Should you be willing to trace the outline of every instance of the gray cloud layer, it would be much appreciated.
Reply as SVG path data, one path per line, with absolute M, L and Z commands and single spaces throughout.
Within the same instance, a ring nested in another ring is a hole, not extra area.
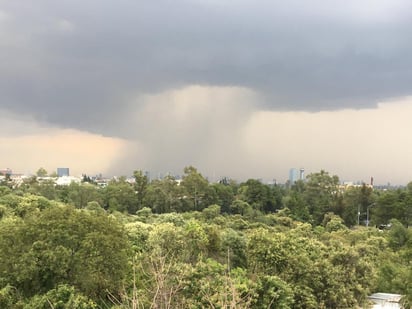
M 34 2 L 0 1 L 0 78 L 1 108 L 20 113 L 34 114 L 37 119 L 63 126 L 75 127 L 117 135 L 115 126 L 107 125 L 108 120 L 126 118 L 137 103 L 135 97 L 193 84 L 217 86 L 236 86 L 250 88 L 261 94 L 261 108 L 311 111 L 349 107 L 363 108 L 385 98 L 411 94 L 412 70 L 412 42 L 409 38 L 412 27 L 412 11 L 408 1 L 245 1 L 204 1 L 200 0 L 118 1 L 57 1 L 45 0 Z

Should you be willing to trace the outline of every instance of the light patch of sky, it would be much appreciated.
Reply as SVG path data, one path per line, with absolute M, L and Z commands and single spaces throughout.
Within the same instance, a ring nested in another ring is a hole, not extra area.
M 68 20 L 64 19 L 61 19 L 57 21 L 57 29 L 62 32 L 69 33 L 73 32 L 75 29 L 75 24 Z
M 368 0 L 366 1 L 350 1 L 344 4 L 348 8 L 342 12 L 346 12 L 348 18 L 359 21 L 364 22 L 388 22 L 398 20 L 401 18 L 406 18 L 408 13 L 407 13 L 410 8 L 410 4 L 408 1 L 400 0 Z
M 374 177 L 376 183 L 405 184 L 412 180 L 412 175 L 407 172 L 412 169 L 412 141 L 409 137 L 412 127 L 409 117 L 412 113 L 412 98 L 406 98 L 378 104 L 377 108 L 365 109 L 346 109 L 334 111 L 310 112 L 295 112 L 263 111 L 258 109 L 255 103 L 259 101 L 259 95 L 247 88 L 235 87 L 223 87 L 190 86 L 181 89 L 169 91 L 152 96 L 145 96 L 143 107 L 136 110 L 136 119 L 133 128 L 135 136 L 130 139 L 138 142 L 140 146 L 120 156 L 111 169 L 112 173 L 130 174 L 133 169 L 141 169 L 163 174 L 168 172 L 180 174 L 184 166 L 193 165 L 212 180 L 227 176 L 241 181 L 250 178 L 258 178 L 268 181 L 275 179 L 279 182 L 286 182 L 290 167 L 304 167 L 308 173 L 317 172 L 323 169 L 339 176 L 342 181 L 370 181 L 370 177 Z
M 122 139 L 112 138 L 71 129 L 61 129 L 50 127 L 41 126 L 27 119 L 23 120 L 18 120 L 3 116 L 1 121 L 0 146 L 0 161 L 3 168 L 11 168 L 14 172 L 26 174 L 35 173 L 39 167 L 43 167 L 51 173 L 58 167 L 69 167 L 72 175 L 91 174 L 104 173 L 110 166 L 114 160 L 126 151 L 129 147 L 128 142 Z
M 202 169 L 208 174 L 213 174 L 214 171 L 220 175 L 233 174 L 237 167 L 242 165 L 242 152 L 239 142 L 240 129 L 248 119 L 250 114 L 255 108 L 252 104 L 260 98 L 256 93 L 247 88 L 237 87 L 214 87 L 195 85 L 167 91 L 154 95 L 138 97 L 131 128 L 135 135 L 130 138 L 144 146 L 137 148 L 138 152 L 128 152 L 129 158 L 122 158 L 113 168 L 113 172 L 120 171 L 126 172 L 131 170 L 131 164 L 142 169 L 154 170 L 161 173 L 170 172 L 179 174 L 186 165 L 194 165 Z
M 243 141 L 250 156 L 255 158 L 255 169 L 269 179 L 268 170 L 278 171 L 286 179 L 288 169 L 292 167 L 306 167 L 311 173 L 324 169 L 338 175 L 341 180 L 360 181 L 369 182 L 370 176 L 382 184 L 389 182 L 396 184 L 405 184 L 412 180 L 412 163 L 410 159 L 412 155 L 412 141 L 410 137 L 412 130 L 412 123 L 409 118 L 412 113 L 412 98 L 378 104 L 377 109 L 345 110 L 313 113 L 303 112 L 256 112 L 251 118 L 244 130 Z
M 1 10 L 0 11 L 0 22 L 3 22 L 8 20 L 9 18 L 9 16 L 5 11 Z

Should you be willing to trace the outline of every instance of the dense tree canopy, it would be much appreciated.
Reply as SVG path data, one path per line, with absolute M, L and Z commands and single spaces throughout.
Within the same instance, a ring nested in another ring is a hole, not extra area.
M 32 296 L 36 294 L 45 292 L 56 287 L 60 284 L 67 284 L 76 288 L 86 295 L 95 297 L 107 290 L 117 293 L 122 286 L 123 279 L 127 271 L 127 240 L 118 222 L 104 215 L 79 211 L 69 206 L 52 206 L 35 214 L 27 216 L 25 220 L 13 219 L 3 220 L 0 226 L 0 284 L 13 286 L 26 296 Z
M 195 167 L 187 167 L 181 182 L 170 176 L 150 181 L 142 171 L 136 171 L 132 180 L 117 177 L 102 188 L 91 182 L 61 186 L 33 177 L 17 188 L 4 183 L 0 187 L 0 308 L 83 308 L 300 308 L 354 308 L 368 305 L 367 296 L 373 292 L 399 293 L 404 295 L 404 308 L 409 308 L 412 301 L 412 242 L 411 219 L 412 185 L 394 190 L 379 191 L 365 185 L 348 188 L 342 186 L 338 178 L 324 171 L 308 175 L 307 179 L 287 186 L 269 185 L 254 179 L 239 183 L 227 180 L 211 184 Z

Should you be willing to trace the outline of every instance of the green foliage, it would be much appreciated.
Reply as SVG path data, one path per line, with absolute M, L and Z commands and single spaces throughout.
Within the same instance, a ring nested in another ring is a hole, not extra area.
M 377 200 L 375 207 L 371 208 L 372 218 L 376 224 L 388 224 L 391 219 L 396 219 L 404 225 L 407 226 L 412 226 L 412 193 L 409 184 L 406 190 L 397 189 L 399 190 L 389 190 L 382 193 Z
M 49 290 L 46 294 L 40 295 L 36 295 L 30 299 L 23 309 L 47 309 L 51 308 L 58 309 L 94 309 L 98 308 L 97 304 L 92 300 L 81 294 L 75 291 L 74 287 L 66 285 L 58 285 L 55 289 Z
M 309 212 L 309 208 L 302 194 L 295 190 L 295 186 L 294 186 L 291 191 L 289 195 L 284 197 L 283 202 L 286 208 L 290 211 L 290 215 L 293 219 L 301 221 L 306 222 L 311 220 L 311 216 Z
M 54 204 L 47 199 L 41 196 L 32 195 L 30 194 L 25 194 L 21 199 L 18 205 L 15 210 L 15 214 L 21 217 L 24 217 L 30 215 L 34 213 L 35 214 L 40 211 L 50 207 Z
M 18 206 L 22 199 L 22 197 L 11 193 L 12 192 L 7 192 L 7 193 L 1 196 L 0 197 L 0 204 L 5 206 L 9 208 L 14 210 L 17 209 Z
M 221 209 L 222 208 L 218 205 L 214 204 L 215 205 L 211 205 L 206 208 L 202 210 L 203 216 L 204 214 L 205 219 L 210 220 L 214 219 L 215 218 L 220 215 Z
M 261 181 L 253 179 L 248 179 L 245 183 L 240 185 L 239 192 L 239 198 L 244 201 L 248 203 L 253 209 L 258 210 L 264 212 L 272 212 L 276 210 L 275 206 L 276 206 L 274 197 L 274 193 L 268 185 L 264 185 Z
M 246 240 L 243 234 L 232 229 L 228 227 L 222 234 L 221 256 L 226 256 L 229 262 L 232 267 L 240 267 L 245 268 L 247 267 L 246 248 Z
M 260 308 L 264 309 L 268 308 L 272 309 L 287 309 L 292 308 L 294 300 L 294 295 L 292 287 L 280 278 L 276 276 L 263 275 L 257 278 L 256 299 L 253 304 L 253 308 Z
M 41 167 L 37 170 L 36 175 L 38 177 L 44 177 L 48 175 L 48 172 L 42 167 Z
M 337 204 L 338 198 L 340 193 L 339 188 L 339 179 L 337 175 L 330 176 L 328 172 L 322 170 L 318 173 L 313 173 L 307 176 L 307 181 L 305 186 L 304 197 L 305 201 L 309 208 L 309 212 L 312 218 L 312 220 L 315 224 L 319 224 L 322 222 L 324 214 L 330 211 L 333 211 Z
M 0 186 L 0 197 L 5 196 L 3 195 L 7 195 L 11 193 L 12 193 L 12 191 L 9 187 L 5 186 Z
M 0 220 L 4 217 L 8 216 L 10 212 L 8 207 L 4 206 L 5 205 L 0 205 Z
M 404 287 L 403 292 L 404 290 L 404 295 L 401 301 L 402 304 L 405 309 L 409 309 L 412 308 L 412 269 L 410 266 L 407 271 L 404 274 Z
M 136 214 L 138 216 L 144 218 L 148 218 L 152 215 L 152 211 L 151 208 L 145 207 L 143 207 L 143 208 L 137 211 Z
M 257 180 L 250 179 L 240 185 L 227 181 L 212 185 L 193 167 L 187 167 L 181 185 L 171 176 L 150 182 L 141 171 L 135 172 L 135 183 L 130 183 L 124 178 L 113 180 L 104 189 L 89 183 L 56 186 L 51 182 L 30 179 L 17 190 L 7 186 L 0 186 L 0 308 L 24 309 L 30 308 L 263 308 L 354 308 L 365 305 L 369 294 L 378 291 L 404 294 L 405 309 L 411 306 L 412 296 L 412 236 L 409 228 L 412 202 L 412 184 L 402 190 L 372 191 L 367 185 L 342 191 L 338 178 L 324 171 L 309 175 L 307 181 L 298 181 L 290 188 L 266 185 Z M 369 228 L 356 225 L 359 210 L 360 225 L 364 225 L 368 209 L 372 224 Z M 373 225 L 390 223 L 384 230 L 377 230 Z
M 36 182 L 32 184 L 30 188 L 27 189 L 27 192 L 38 195 L 40 195 L 50 200 L 56 200 L 58 197 L 58 192 L 56 188 L 56 186 L 53 179 L 49 179 L 47 180 L 43 180 L 40 182 Z
M 336 214 L 342 217 L 344 221 L 347 226 L 353 226 L 358 225 L 358 217 L 361 223 L 364 219 L 362 214 L 364 213 L 363 208 L 361 204 L 361 191 L 356 187 L 351 187 L 344 191 L 343 197 L 339 201 Z
M 87 206 L 89 202 L 95 201 L 99 201 L 99 195 L 97 189 L 97 187 L 91 184 L 87 183 L 82 183 L 80 184 L 73 182 L 68 186 L 68 201 L 77 208 L 83 209 Z
M 44 293 L 59 284 L 70 284 L 89 297 L 97 297 L 104 296 L 107 291 L 117 292 L 121 287 L 123 279 L 127 270 L 127 260 L 126 251 L 128 247 L 124 233 L 118 224 L 104 215 L 95 214 L 90 215 L 67 206 L 54 206 L 44 210 L 36 216 L 31 216 L 23 221 L 11 221 L 3 222 L 0 226 L 0 287 L 10 283 L 26 296 Z
M 327 232 L 335 232 L 341 230 L 346 230 L 347 228 L 344 224 L 343 219 L 338 216 L 333 214 L 334 213 L 328 213 L 326 214 L 325 215 L 322 224 Z
M 399 255 L 392 253 L 385 253 L 385 259 L 381 261 L 378 271 L 379 275 L 377 279 L 377 288 L 381 291 L 385 291 L 391 293 L 398 293 L 404 290 L 406 281 L 405 274 L 409 273 L 408 267 L 404 265 L 400 265 L 399 260 Z
M 211 184 L 210 187 L 211 191 L 214 192 L 214 197 L 215 195 L 216 200 L 209 202 L 211 204 L 216 204 L 220 206 L 221 207 L 221 211 L 225 213 L 230 213 L 230 206 L 235 198 L 234 193 L 234 187 L 228 184 L 218 183 L 216 184 Z
M 245 271 L 238 268 L 231 270 L 227 268 L 227 266 L 210 259 L 196 264 L 188 279 L 190 283 L 185 292 L 188 298 L 191 296 L 191 307 L 200 308 L 246 308 L 250 307 L 253 297 L 252 290 L 254 283 L 247 276 Z
M 188 220 L 183 228 L 183 239 L 185 240 L 185 244 L 190 250 L 190 254 L 188 251 L 188 261 L 197 261 L 198 258 L 207 253 L 208 243 L 208 237 L 203 225 L 197 220 L 192 219 Z
M 105 211 L 100 205 L 97 201 L 91 201 L 93 202 L 88 202 L 86 207 L 85 209 L 92 212 L 100 213 L 104 213 Z
M 103 207 L 111 211 L 117 211 L 125 213 L 135 214 L 138 207 L 138 197 L 133 186 L 127 182 L 125 178 L 121 178 L 119 179 L 110 181 L 108 185 L 102 190 L 103 202 Z
M 130 213 L 134 213 L 139 209 L 143 207 L 143 203 L 146 193 L 147 188 L 149 183 L 149 180 L 147 176 L 140 170 L 136 170 L 138 171 L 134 171 L 133 175 L 135 180 L 134 189 L 136 193 L 137 197 L 137 204 L 135 209 L 130 209 L 129 211 Z
M 158 213 L 164 213 L 176 211 L 184 211 L 184 204 L 182 200 L 183 195 L 182 190 L 174 178 L 170 176 L 168 176 L 161 180 L 154 180 L 146 189 L 143 201 L 143 205 L 146 207 L 151 208 L 153 212 Z
M 389 245 L 392 249 L 397 250 L 401 249 L 404 245 L 405 246 L 412 237 L 412 233 L 406 228 L 397 220 L 396 219 L 392 219 L 390 223 L 391 227 L 389 233 Z
M 234 200 L 232 204 L 230 206 L 230 213 L 233 214 L 238 214 L 243 215 L 250 214 L 252 211 L 252 207 L 247 202 L 240 200 Z
M 350 250 L 338 250 L 339 246 L 329 247 L 315 239 L 309 237 L 305 228 L 300 228 L 286 233 L 274 233 L 264 229 L 258 229 L 249 234 L 248 241 L 248 261 L 253 272 L 257 274 L 277 276 L 293 286 L 294 302 L 294 308 L 317 308 L 321 307 L 332 308 L 349 308 L 363 302 L 368 292 L 369 283 L 365 278 L 372 275 L 372 266 L 369 262 Z M 332 252 L 337 252 L 331 258 Z
M 17 303 L 18 303 L 20 299 L 20 296 L 17 289 L 7 284 L 6 286 L 0 289 L 0 308 L 7 309 L 17 308 Z
M 191 203 L 190 210 L 201 210 L 210 205 L 207 205 L 207 201 L 206 197 L 209 191 L 209 185 L 207 180 L 198 172 L 196 168 L 191 166 L 183 168 L 185 174 L 182 179 L 181 185 L 184 193 L 187 198 Z
M 138 222 L 134 222 L 125 224 L 125 229 L 130 242 L 131 242 L 133 251 L 138 253 L 142 253 L 147 251 L 148 249 L 148 242 L 149 234 L 152 228 L 152 225 L 140 222 L 136 221 Z
M 185 241 L 183 237 L 183 231 L 182 227 L 178 227 L 170 223 L 161 223 L 153 226 L 148 235 L 147 244 L 151 251 L 156 250 L 161 252 L 163 256 L 178 256 L 182 254 L 185 246 Z

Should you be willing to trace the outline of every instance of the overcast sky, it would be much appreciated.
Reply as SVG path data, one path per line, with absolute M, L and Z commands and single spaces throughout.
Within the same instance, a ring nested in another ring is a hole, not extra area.
M 285 182 L 291 167 L 304 167 L 308 173 L 324 169 L 344 180 L 368 181 L 372 175 L 377 183 L 407 184 L 412 178 L 412 39 L 412 2 L 406 0 L 288 1 L 264 0 L 161 0 L 151 1 L 129 0 L 40 0 L 36 1 L 0 0 L 0 165 L 18 172 L 34 172 L 41 166 L 51 171 L 58 167 L 70 167 L 73 173 L 131 174 L 134 169 L 150 170 L 153 175 L 170 172 L 180 174 L 184 166 L 193 165 L 213 180 L 225 175 L 236 179 L 255 178 Z

